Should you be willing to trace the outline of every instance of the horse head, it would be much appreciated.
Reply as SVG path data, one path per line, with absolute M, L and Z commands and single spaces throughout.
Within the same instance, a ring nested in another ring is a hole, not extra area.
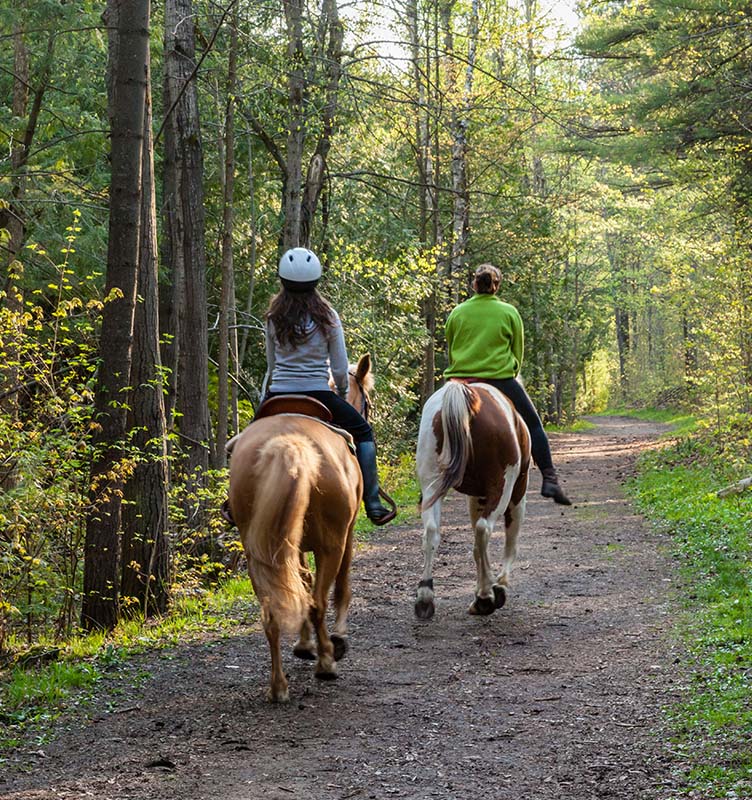
M 374 386 L 374 379 L 370 353 L 362 355 L 355 366 L 351 364 L 348 370 L 348 390 L 346 399 L 368 422 L 372 406 L 370 398 L 370 394 Z

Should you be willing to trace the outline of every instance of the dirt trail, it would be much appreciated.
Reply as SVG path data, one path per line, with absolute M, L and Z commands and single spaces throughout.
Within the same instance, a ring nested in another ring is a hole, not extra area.
M 508 606 L 484 619 L 465 613 L 473 595 L 474 569 L 463 498 L 455 495 L 446 504 L 435 578 L 438 612 L 430 623 L 415 621 L 411 604 L 422 565 L 419 528 L 402 526 L 375 531 L 372 541 L 359 549 L 354 565 L 351 648 L 335 683 L 317 683 L 310 664 L 287 657 L 292 702 L 283 708 L 269 705 L 264 698 L 268 677 L 268 651 L 259 630 L 146 657 L 140 666 L 150 677 L 83 722 L 74 720 L 39 754 L 24 753 L 0 781 L 0 797 L 27 800 L 39 798 L 281 800 L 296 796 L 311 800 L 367 798 L 535 800 L 607 798 L 672 798 L 671 785 L 682 765 L 673 763 L 660 726 L 663 707 L 675 698 L 678 679 L 670 640 L 672 575 L 664 541 L 631 510 L 620 487 L 637 453 L 655 439 L 660 427 L 624 418 L 599 418 L 597 431 L 553 438 L 555 457 L 575 506 L 563 509 L 539 497 L 539 475 L 533 477 Z

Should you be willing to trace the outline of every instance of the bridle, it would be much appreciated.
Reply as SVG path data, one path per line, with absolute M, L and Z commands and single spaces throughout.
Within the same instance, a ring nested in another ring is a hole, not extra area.
M 369 420 L 371 405 L 370 399 L 362 383 L 354 372 L 348 371 L 349 376 L 352 377 L 361 394 L 362 400 L 361 407 L 357 409 L 363 418 L 367 421 Z

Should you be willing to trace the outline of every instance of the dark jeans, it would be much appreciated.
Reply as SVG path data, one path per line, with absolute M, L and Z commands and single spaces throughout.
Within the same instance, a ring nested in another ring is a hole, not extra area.
M 356 444 L 362 442 L 374 440 L 372 428 L 356 409 L 345 400 L 332 391 L 297 391 L 293 393 L 309 396 L 323 403 L 332 413 L 333 423 L 349 432 L 353 437 Z M 264 399 L 282 394 L 289 394 L 280 392 L 267 392 Z
M 522 385 L 516 380 L 512 378 L 504 379 L 492 379 L 482 378 L 483 382 L 491 385 L 498 389 L 513 403 L 516 409 L 528 427 L 531 437 L 531 446 L 533 459 L 541 471 L 553 467 L 552 459 L 549 442 L 537 412 L 533 404 Z

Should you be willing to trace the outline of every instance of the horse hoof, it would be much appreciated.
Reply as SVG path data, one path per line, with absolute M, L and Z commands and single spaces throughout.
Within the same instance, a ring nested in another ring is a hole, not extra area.
M 493 586 L 494 596 L 495 608 L 498 609 L 502 608 L 505 604 L 507 599 L 507 593 L 506 589 L 502 586 L 497 584 Z
M 338 676 L 336 671 L 317 670 L 315 673 L 315 677 L 320 680 L 325 681 L 331 681 L 336 680 Z
M 492 598 L 485 598 L 477 597 L 469 609 L 469 614 L 486 616 L 491 614 L 496 610 L 495 600 Z
M 293 649 L 293 654 L 298 658 L 304 660 L 311 661 L 316 659 L 316 655 L 310 648 L 302 646 L 295 646 Z
M 415 603 L 415 614 L 417 618 L 424 620 L 429 620 L 434 616 L 435 608 L 433 601 L 427 600 L 417 600 Z
M 267 693 L 267 700 L 272 703 L 278 703 L 280 704 L 289 702 L 289 692 L 287 688 L 282 691 L 276 691 L 270 688 Z
M 330 638 L 334 648 L 334 657 L 335 661 L 340 661 L 346 654 L 349 648 L 348 639 L 338 634 L 332 634 Z

